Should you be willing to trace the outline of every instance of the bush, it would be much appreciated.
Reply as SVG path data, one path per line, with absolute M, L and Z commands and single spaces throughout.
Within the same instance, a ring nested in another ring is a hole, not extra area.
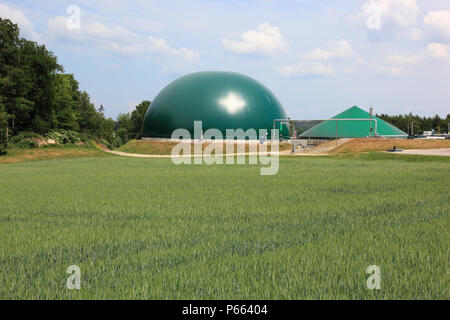
M 99 143 L 109 149 L 112 149 L 112 145 L 105 139 L 99 139 L 101 140 L 96 140 L 98 144 Z
M 60 144 L 76 144 L 83 141 L 82 140 L 80 136 L 82 136 L 78 133 L 70 130 L 58 130 L 56 131 L 52 131 L 45 135 L 46 140 L 52 139 L 53 140 Z
M 23 132 L 18 135 L 11 138 L 10 142 L 15 144 L 19 143 L 24 140 L 28 140 L 32 139 L 37 140 L 41 140 L 44 138 L 40 135 L 32 132 Z
M 116 136 L 113 140 L 112 144 L 111 142 L 111 147 L 114 148 L 118 148 L 124 144 L 122 138 L 120 136 Z
M 95 137 L 89 134 L 84 133 L 80 133 L 79 135 L 81 142 L 82 142 L 87 146 L 92 146 L 94 145 L 93 142 L 95 139 Z
M 35 140 L 31 139 L 24 139 L 14 144 L 16 145 L 16 146 L 22 149 L 29 149 L 38 148 L 39 145 L 38 144 Z
M 10 142 L 19 148 L 24 149 L 29 149 L 36 148 L 40 147 L 38 142 L 43 140 L 43 138 L 41 135 L 31 132 L 23 132 L 18 135 L 11 138 Z
M 0 145 L 0 156 L 6 155 L 7 151 L 6 147 L 4 145 Z

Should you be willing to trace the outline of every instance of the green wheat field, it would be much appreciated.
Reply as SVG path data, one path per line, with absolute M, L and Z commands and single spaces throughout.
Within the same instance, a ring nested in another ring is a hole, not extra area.
M 280 158 L 280 172 L 274 176 L 261 176 L 258 165 L 173 165 L 170 159 L 143 159 L 115 157 L 66 159 L 0 164 L 0 299 L 449 299 L 450 161 L 445 158 L 368 154 L 353 158 L 348 157 Z M 368 290 L 366 268 L 371 265 L 379 266 L 381 273 L 381 290 Z M 66 286 L 70 264 L 81 268 L 81 290 L 69 290 Z

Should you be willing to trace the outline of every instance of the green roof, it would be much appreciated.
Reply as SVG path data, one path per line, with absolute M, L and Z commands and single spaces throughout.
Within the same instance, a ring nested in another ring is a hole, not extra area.
M 336 137 L 336 122 L 337 124 L 337 136 L 340 138 L 360 138 L 374 135 L 375 131 L 375 121 L 323 121 L 300 135 L 301 137 L 322 138 L 332 138 Z M 392 125 L 375 116 L 372 118 L 377 120 L 377 135 L 384 137 L 406 137 L 408 134 Z M 370 119 L 370 113 L 356 106 L 353 106 L 347 110 L 333 117 L 332 119 Z

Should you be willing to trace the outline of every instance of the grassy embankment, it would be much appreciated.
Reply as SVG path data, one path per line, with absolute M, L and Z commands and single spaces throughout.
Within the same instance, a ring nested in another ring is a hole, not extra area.
M 329 152 L 333 154 L 348 153 L 360 153 L 365 152 L 384 151 L 391 149 L 395 146 L 402 149 L 431 149 L 450 148 L 450 140 L 426 140 L 390 139 L 352 139 L 335 149 Z M 333 144 L 335 142 L 326 142 L 329 144 Z
M 175 146 L 179 143 L 175 142 L 163 142 L 151 140 L 132 140 L 127 143 L 119 148 L 118 150 L 123 152 L 140 154 L 161 155 L 170 155 L 173 148 Z M 282 151 L 290 150 L 292 148 L 290 143 L 281 143 L 279 146 L 279 150 Z M 245 152 L 249 152 L 249 144 L 245 144 Z M 211 143 L 203 143 L 203 149 L 204 149 Z M 226 152 L 226 145 L 224 142 L 223 147 L 223 152 Z M 193 143 L 191 147 L 192 152 L 194 151 Z M 268 151 L 270 151 L 270 144 L 267 148 Z M 259 144 L 257 143 L 257 147 L 259 151 Z M 237 152 L 237 148 L 235 145 L 235 152 Z
M 6 156 L 0 156 L 0 163 L 13 163 L 26 161 L 60 159 L 84 157 L 101 157 L 112 156 L 104 152 L 99 148 L 95 147 L 66 145 L 56 146 L 48 146 L 30 149 L 23 149 L 16 147 L 9 148 Z

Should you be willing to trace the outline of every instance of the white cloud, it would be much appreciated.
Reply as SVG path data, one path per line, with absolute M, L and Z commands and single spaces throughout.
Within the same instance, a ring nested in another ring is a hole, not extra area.
M 404 65 L 411 64 L 415 64 L 419 62 L 423 59 L 423 56 L 419 54 L 415 54 L 417 55 L 404 56 L 400 55 L 392 55 L 387 58 L 386 61 L 387 64 Z
M 431 33 L 432 35 L 437 37 L 441 39 L 450 40 L 450 10 L 445 11 L 444 9 L 439 11 L 432 11 L 427 14 L 424 18 L 424 23 L 427 28 Z
M 280 75 L 284 77 L 292 77 L 296 76 L 305 77 L 319 77 L 330 76 L 334 75 L 334 71 L 332 67 L 323 65 L 321 62 L 304 62 L 296 65 L 277 67 L 275 69 Z
M 411 28 L 409 32 L 409 39 L 415 41 L 421 40 L 423 37 L 423 31 L 419 28 Z
M 415 0 L 371 0 L 364 4 L 360 13 L 365 19 L 369 19 L 374 18 L 374 11 L 380 14 L 381 21 L 381 28 L 386 25 L 393 25 L 400 28 L 407 28 L 416 25 L 419 12 L 419 8 Z M 377 10 L 368 10 L 370 9 L 377 8 Z
M 412 55 L 392 55 L 387 58 L 384 65 L 379 68 L 381 72 L 390 76 L 402 76 L 408 74 L 412 70 L 412 66 L 422 61 L 425 55 L 422 54 L 416 54 Z
M 429 43 L 427 47 L 427 51 L 432 57 L 437 58 L 450 58 L 450 45 L 446 45 L 438 43 Z
M 20 29 L 22 37 L 23 36 L 29 40 L 36 41 L 40 42 L 42 40 L 40 34 L 36 33 L 31 23 L 22 11 L 14 8 L 4 3 L 0 3 L 0 15 L 2 18 L 6 18 L 17 24 Z
M 387 66 L 383 65 L 379 67 L 381 72 L 390 76 L 400 76 L 404 75 L 404 71 L 400 68 L 395 66 Z
M 284 38 L 278 27 L 272 26 L 268 23 L 265 23 L 258 26 L 257 30 L 252 30 L 242 33 L 241 37 L 241 41 L 237 41 L 226 39 L 222 39 L 222 44 L 224 48 L 232 52 L 243 54 L 250 54 L 271 55 L 278 51 L 283 52 L 289 52 L 289 45 Z
M 164 71 L 169 72 L 181 70 L 187 65 L 192 65 L 198 63 L 200 56 L 196 51 L 185 48 L 176 49 L 170 46 L 165 39 L 159 38 L 152 36 L 147 36 L 133 32 L 121 26 L 107 26 L 99 22 L 94 22 L 81 25 L 81 29 L 75 30 L 67 28 L 67 19 L 64 17 L 56 17 L 48 21 L 48 33 L 54 40 L 61 41 L 71 41 L 77 43 L 86 43 L 106 52 L 111 52 L 129 56 L 137 56 L 148 55 L 152 58 L 156 59 L 165 58 L 172 58 L 170 64 L 164 63 Z
M 416 41 L 422 39 L 422 30 L 418 28 L 418 20 L 420 12 L 416 0 L 371 0 L 364 3 L 359 13 L 355 16 L 349 17 L 361 23 L 367 28 L 369 39 L 377 41 L 382 39 L 395 38 L 407 38 Z
M 305 56 L 306 59 L 313 60 L 320 60 L 324 61 L 332 59 L 344 59 L 349 58 L 353 55 L 353 51 L 351 45 L 345 40 L 341 40 L 339 41 L 335 41 L 329 42 L 327 49 L 324 50 L 319 48 L 314 50 L 310 53 Z

